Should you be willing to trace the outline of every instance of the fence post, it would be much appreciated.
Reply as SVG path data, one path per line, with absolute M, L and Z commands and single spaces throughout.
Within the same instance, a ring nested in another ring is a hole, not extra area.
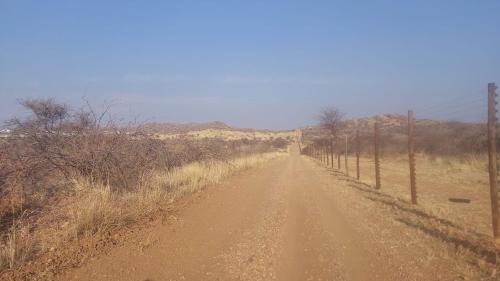
M 322 164 L 324 161 L 324 150 L 321 144 L 320 149 L 320 160 Z
M 323 143 L 324 149 L 324 162 L 327 167 L 328 163 L 327 165 L 328 160 L 328 157 L 327 146 L 324 144 Z
M 379 143 L 379 126 L 378 122 L 375 122 L 374 129 L 374 142 L 375 170 L 376 183 L 375 188 L 380 190 L 381 186 L 380 170 Z
M 497 176 L 497 165 L 496 142 L 496 125 L 497 121 L 496 114 L 496 87 L 495 83 L 489 83 L 488 86 L 488 140 L 489 162 L 489 172 L 490 194 L 491 203 L 492 219 L 493 234 L 496 246 L 500 246 L 500 227 L 498 203 Z
M 360 145 L 359 130 L 357 130 L 356 133 L 356 177 L 359 182 L 360 179 Z
M 323 148 L 321 144 L 319 148 L 320 150 L 320 162 L 323 163 L 323 155 L 324 157 L 323 152 Z
M 324 150 L 324 162 L 326 166 L 328 164 L 326 164 L 328 160 L 327 157 L 327 148 L 324 144 L 323 152 Z
M 328 152 L 326 144 L 324 144 L 324 162 L 327 167 L 328 165 Z
M 346 133 L 345 138 L 345 165 L 346 175 L 349 176 L 348 159 L 348 137 Z
M 409 160 L 410 178 L 410 182 L 411 200 L 412 204 L 417 204 L 416 178 L 415 156 L 414 153 L 414 115 L 412 110 L 408 111 L 408 146 Z
M 334 166 L 334 143 L 333 136 L 330 140 L 330 146 L 331 162 L 331 167 L 333 170 Z
M 320 144 L 318 144 L 318 158 L 319 162 L 322 162 L 322 149 Z
M 338 137 L 336 137 L 336 144 L 335 142 L 336 150 L 337 158 L 338 166 L 338 170 L 342 169 L 341 168 L 341 159 L 339 145 Z
M 325 142 L 326 151 L 327 161 L 327 167 L 331 166 L 330 165 L 330 161 L 332 160 L 330 156 L 330 148 L 328 144 L 329 143 L 328 140 L 328 138 Z
M 319 162 L 321 160 L 320 147 L 319 145 L 316 145 L 316 158 Z
M 324 164 L 326 159 L 325 158 L 325 148 L 322 144 L 322 163 Z
M 328 163 L 327 165 L 328 160 L 328 154 L 327 147 L 328 146 L 324 145 L 324 162 L 327 167 Z

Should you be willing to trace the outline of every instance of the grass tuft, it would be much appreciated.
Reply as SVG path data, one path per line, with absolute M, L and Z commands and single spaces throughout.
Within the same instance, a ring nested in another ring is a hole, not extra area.
M 26 261 L 33 256 L 33 255 L 37 250 L 37 243 L 30 233 L 30 225 L 21 223 L 21 221 L 17 221 L 14 225 L 12 225 L 0 243 L 0 270 L 9 269 L 13 269 Z

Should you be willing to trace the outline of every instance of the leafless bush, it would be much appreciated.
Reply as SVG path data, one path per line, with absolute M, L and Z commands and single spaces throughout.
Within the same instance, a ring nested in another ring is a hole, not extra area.
M 89 106 L 76 110 L 50 99 L 22 100 L 21 105 L 31 113 L 28 117 L 10 119 L 5 125 L 11 133 L 0 138 L 0 269 L 13 268 L 28 259 L 37 249 L 32 235 L 48 221 L 71 221 L 76 228 L 69 230 L 74 238 L 86 233 L 94 233 L 109 226 L 124 223 L 130 214 L 120 212 L 121 206 L 131 205 L 127 198 L 145 202 L 142 207 L 149 209 L 159 208 L 153 204 L 156 199 L 166 197 L 167 189 L 155 193 L 151 180 L 166 175 L 172 175 L 182 170 L 181 166 L 206 168 L 191 180 L 218 176 L 206 175 L 214 164 L 218 164 L 215 174 L 225 169 L 226 173 L 246 166 L 248 161 L 260 162 L 259 157 L 241 157 L 281 149 L 287 145 L 287 141 L 282 139 L 266 141 L 260 140 L 242 140 L 226 141 L 222 139 L 206 139 L 202 140 L 183 138 L 160 140 L 138 126 L 120 126 L 107 116 L 108 107 L 98 113 Z M 63 213 L 57 210 L 68 210 L 68 205 L 75 211 Z
M 180 139 L 166 140 L 155 139 L 142 131 L 140 125 L 133 128 L 120 127 L 112 120 L 106 119 L 108 107 L 99 114 L 89 106 L 75 111 L 50 99 L 22 100 L 21 105 L 30 111 L 31 115 L 27 118 L 9 120 L 6 125 L 13 131 L 8 138 L 0 139 L 0 189 L 1 199 L 0 217 L 4 223 L 2 229 L 7 226 L 10 218 L 27 207 L 32 208 L 42 207 L 47 200 L 59 194 L 72 192 L 70 179 L 76 176 L 82 176 L 96 183 L 109 186 L 115 191 L 130 190 L 140 188 L 143 180 L 156 170 L 168 170 L 191 162 L 215 159 L 220 160 L 275 149 L 276 143 L 252 140 L 226 141 L 217 139 L 197 140 Z
M 483 154 L 487 152 L 487 132 L 485 124 L 475 124 L 451 121 L 449 122 L 434 122 L 430 124 L 423 122 L 417 122 L 415 128 L 415 149 L 417 153 L 423 153 L 436 156 L 461 157 L 467 157 L 471 155 Z M 380 131 L 380 136 L 381 153 L 389 155 L 407 153 L 407 147 L 408 143 L 406 126 L 398 126 L 394 127 L 382 127 Z M 364 151 L 370 151 L 373 144 L 373 136 L 372 132 L 364 132 L 362 135 L 362 147 Z
M 443 124 L 423 125 L 416 125 L 416 146 L 419 150 L 427 153 L 437 155 L 460 156 L 466 154 L 479 154 L 487 152 L 487 132 L 485 124 L 470 124 L 459 122 L 448 122 Z

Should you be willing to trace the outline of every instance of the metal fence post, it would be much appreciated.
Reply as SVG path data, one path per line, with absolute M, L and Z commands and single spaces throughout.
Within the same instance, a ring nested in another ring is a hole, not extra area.
M 348 137 L 346 134 L 345 139 L 345 165 L 346 175 L 349 176 L 348 158 Z
M 330 148 L 328 144 L 329 143 L 328 140 L 328 138 L 325 142 L 326 151 L 327 163 L 326 162 L 328 168 L 330 165 L 330 161 L 332 160 L 330 156 Z
M 412 204 L 417 204 L 416 178 L 415 158 L 414 151 L 414 118 L 413 111 L 409 110 L 411 111 L 408 111 L 408 146 L 409 160 L 410 178 L 410 182 L 411 200 Z
M 380 190 L 381 186 L 380 170 L 379 141 L 379 125 L 377 121 L 374 126 L 374 149 L 375 167 L 375 171 L 376 183 L 375 188 Z
M 334 166 L 334 143 L 333 136 L 330 140 L 330 145 L 331 167 L 333 170 Z
M 359 182 L 360 179 L 360 145 L 359 130 L 357 130 L 356 133 L 356 177 Z
M 489 162 L 489 173 L 490 193 L 491 205 L 492 219 L 493 235 L 495 239 L 495 244 L 500 245 L 500 227 L 498 203 L 497 176 L 497 165 L 496 142 L 496 125 L 497 121 L 496 114 L 496 87 L 495 83 L 489 83 L 488 86 L 488 140 Z
M 341 168 L 341 159 L 339 146 L 338 137 L 336 137 L 336 145 L 335 143 L 336 149 L 337 158 L 338 166 L 338 170 L 342 169 Z

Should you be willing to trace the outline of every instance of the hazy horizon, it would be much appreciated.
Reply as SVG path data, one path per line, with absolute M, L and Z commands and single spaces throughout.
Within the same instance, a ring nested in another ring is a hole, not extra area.
M 335 106 L 352 117 L 392 113 L 404 114 L 409 109 L 414 109 L 417 117 L 474 121 L 484 117 L 487 82 L 500 82 L 500 16 L 500 2 L 434 1 L 318 1 L 313 4 L 304 1 L 240 2 L 227 1 L 205 2 L 156 1 L 145 3 L 121 1 L 53 1 L 49 2 L 0 0 L 0 120 L 23 113 L 15 101 L 25 98 L 53 97 L 57 100 L 77 107 L 83 105 L 82 96 L 98 107 L 106 102 L 113 104 L 113 114 L 121 118 L 176 123 L 220 121 L 235 127 L 266 129 L 291 129 L 313 124 L 320 108 Z

